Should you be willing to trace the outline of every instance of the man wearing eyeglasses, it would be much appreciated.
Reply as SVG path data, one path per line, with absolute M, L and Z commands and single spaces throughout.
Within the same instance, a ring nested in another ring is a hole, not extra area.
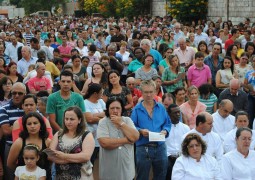
M 8 179 L 13 179 L 13 173 L 15 173 L 11 171 L 6 167 L 7 163 L 7 160 L 10 148 L 12 144 L 12 128 L 13 124 L 18 118 L 23 116 L 24 112 L 21 106 L 22 105 L 22 101 L 26 93 L 26 86 L 20 82 L 16 82 L 12 87 L 11 94 L 12 92 L 12 97 L 11 101 L 7 104 L 0 108 L 0 126 L 3 132 L 6 142 L 5 141 L 4 160 L 5 173 L 5 178 Z

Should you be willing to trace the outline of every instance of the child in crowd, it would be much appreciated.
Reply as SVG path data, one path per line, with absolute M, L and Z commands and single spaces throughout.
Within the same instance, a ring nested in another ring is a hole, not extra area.
M 36 147 L 38 146 L 31 144 L 29 144 L 25 146 L 23 152 L 23 156 L 25 164 L 25 166 L 19 166 L 16 168 L 15 175 L 15 180 L 29 180 L 27 179 L 36 180 L 46 180 L 46 171 L 37 166 L 36 164 L 39 159 L 39 147 Z
M 189 68 L 187 74 L 188 86 L 194 85 L 197 87 L 201 86 L 201 85 L 206 83 L 211 84 L 212 77 L 210 67 L 204 64 L 204 53 L 202 52 L 197 52 L 195 55 L 195 63 L 190 67 Z

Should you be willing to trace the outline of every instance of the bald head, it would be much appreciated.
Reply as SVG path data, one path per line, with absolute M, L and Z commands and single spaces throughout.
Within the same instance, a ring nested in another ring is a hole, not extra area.
M 131 77 L 129 77 L 126 79 L 126 83 L 135 82 L 135 78 Z
M 207 112 L 202 112 L 198 114 L 196 118 L 196 130 L 204 135 L 207 133 L 211 132 L 213 125 L 213 119 L 212 115 Z
M 220 102 L 219 107 L 219 111 L 218 111 L 220 115 L 224 118 L 228 117 L 229 115 L 233 110 L 233 103 L 228 99 L 224 99 Z
M 133 91 L 135 87 L 135 79 L 132 77 L 130 77 L 126 79 L 126 83 L 127 87 L 131 90 L 129 91 Z
M 240 87 L 240 83 L 238 79 L 233 78 L 233 79 L 230 80 L 230 93 L 233 95 L 237 95 L 237 93 Z

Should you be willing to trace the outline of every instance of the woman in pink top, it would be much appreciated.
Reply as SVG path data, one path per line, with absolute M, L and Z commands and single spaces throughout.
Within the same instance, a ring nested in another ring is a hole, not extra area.
M 186 124 L 192 129 L 195 128 L 196 124 L 196 119 L 197 115 L 201 112 L 205 112 L 206 110 L 206 105 L 198 101 L 199 95 L 199 91 L 197 87 L 195 86 L 190 86 L 187 91 L 187 93 L 189 100 L 181 105 L 180 108 L 182 113 L 183 121 Z

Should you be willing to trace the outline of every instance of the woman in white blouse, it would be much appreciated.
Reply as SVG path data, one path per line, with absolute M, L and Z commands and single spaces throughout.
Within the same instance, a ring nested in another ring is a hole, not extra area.
M 252 133 L 251 129 L 244 127 L 242 127 L 237 130 L 236 135 L 236 142 L 237 148 L 224 155 L 222 161 L 222 169 L 223 179 L 226 180 L 254 180 L 255 178 L 255 162 L 254 164 L 255 156 L 255 151 L 249 149 L 250 147 L 251 142 L 252 138 Z
M 220 180 L 222 179 L 219 166 L 216 160 L 211 156 L 205 154 L 206 150 L 206 144 L 201 138 L 198 134 L 192 133 L 191 133 L 187 135 L 182 143 L 182 156 L 181 156 L 177 159 L 173 168 L 172 176 L 172 180 L 209 180 L 213 179 L 214 180 Z

